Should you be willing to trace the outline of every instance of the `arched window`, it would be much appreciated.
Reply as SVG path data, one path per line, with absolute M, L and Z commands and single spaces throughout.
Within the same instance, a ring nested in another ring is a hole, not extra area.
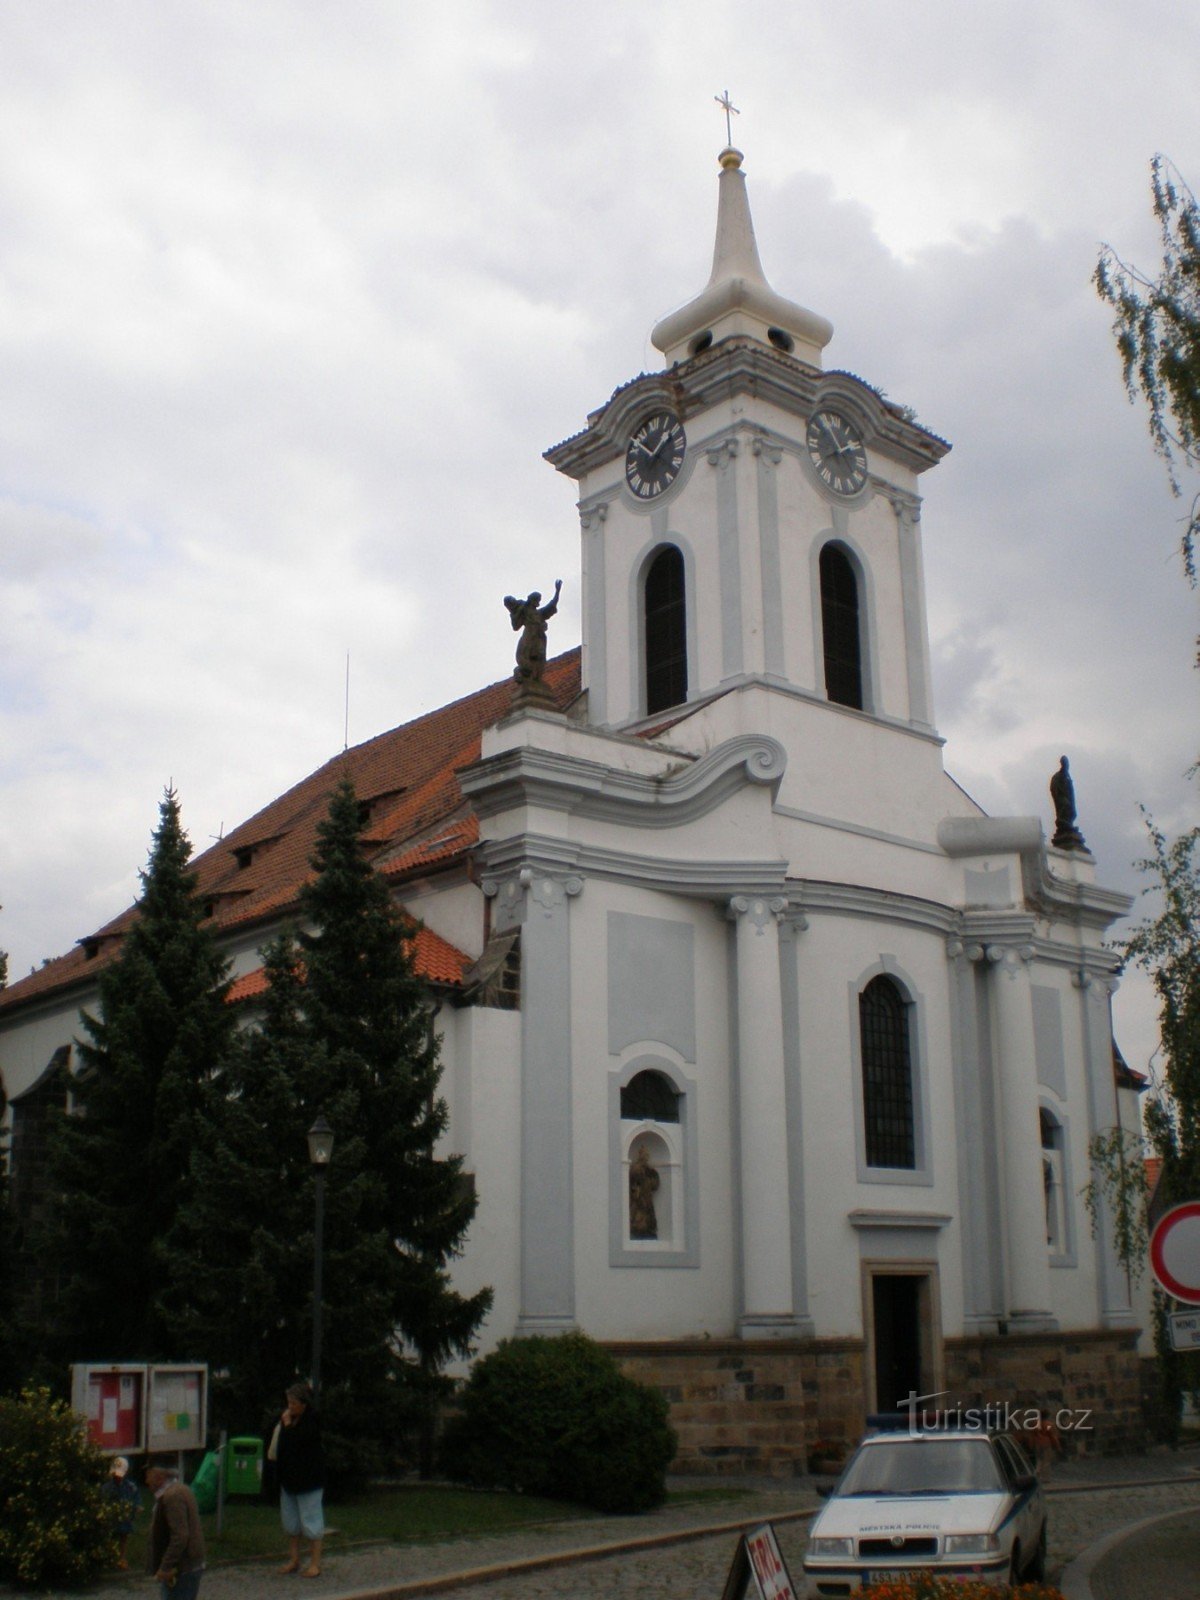
M 916 1165 L 913 1086 L 909 1028 L 908 1005 L 894 980 L 882 975 L 871 980 L 859 996 L 866 1165 L 897 1169 L 913 1169 Z
M 623 1120 L 651 1121 L 667 1123 L 679 1123 L 679 1093 L 662 1073 L 652 1070 L 645 1070 L 636 1074 L 620 1093 L 621 1116 Z
M 687 696 L 686 609 L 684 562 L 680 549 L 665 545 L 654 557 L 646 572 L 644 590 L 646 694 L 646 712 L 650 714 L 684 703 Z
M 863 686 L 859 590 L 857 575 L 847 553 L 834 543 L 822 548 L 819 566 L 826 694 L 831 701 L 858 709 L 863 709 Z

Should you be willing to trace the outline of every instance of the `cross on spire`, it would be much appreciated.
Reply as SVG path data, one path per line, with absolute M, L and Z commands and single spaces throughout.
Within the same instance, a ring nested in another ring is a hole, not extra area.
M 725 110 L 727 129 L 727 145 L 732 147 L 731 115 L 741 114 L 739 109 L 733 106 L 727 88 L 722 95 L 714 96 L 714 100 Z

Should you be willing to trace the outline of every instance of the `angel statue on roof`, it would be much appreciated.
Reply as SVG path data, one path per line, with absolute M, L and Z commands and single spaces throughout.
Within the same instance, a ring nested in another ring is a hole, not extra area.
M 517 645 L 514 678 L 519 688 L 541 683 L 544 677 L 547 654 L 547 622 L 557 611 L 559 595 L 562 587 L 562 579 L 555 581 L 554 597 L 545 606 L 541 605 L 541 591 L 532 591 L 524 601 L 512 596 L 505 596 L 504 603 L 509 612 L 513 631 L 523 630 Z

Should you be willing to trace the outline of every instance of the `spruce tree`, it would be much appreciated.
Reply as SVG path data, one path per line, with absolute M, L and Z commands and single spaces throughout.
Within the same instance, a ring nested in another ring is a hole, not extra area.
M 282 1388 L 311 1365 L 314 1196 L 306 1133 L 319 1114 L 325 1115 L 337 1138 L 325 1192 L 322 1396 L 325 1438 L 335 1478 L 343 1480 L 380 1470 L 395 1456 L 401 1434 L 418 1434 L 445 1382 L 441 1371 L 449 1356 L 465 1355 L 492 1297 L 487 1290 L 467 1299 L 452 1289 L 447 1271 L 475 1211 L 474 1197 L 462 1193 L 459 1160 L 434 1151 L 447 1119 L 427 991 L 413 969 L 409 942 L 416 931 L 362 855 L 355 790 L 346 782 L 334 794 L 300 901 L 305 929 L 297 941 L 285 935 L 264 953 L 267 988 L 262 1017 L 239 1041 L 193 1158 L 194 1180 L 172 1244 L 177 1330 L 227 1375 L 213 1387 L 221 1420 L 243 1428 L 282 1405 Z
M 164 795 L 138 904 L 116 960 L 100 974 L 98 1015 L 81 1014 L 85 1039 L 78 1043 L 79 1068 L 71 1084 L 73 1109 L 56 1122 L 50 1151 L 50 1219 L 45 1246 L 57 1283 L 48 1311 L 55 1354 L 63 1360 L 158 1358 L 187 1354 L 172 1347 L 163 1312 L 167 1286 L 166 1240 L 189 1185 L 188 1165 L 213 1082 L 231 1041 L 232 1021 L 226 1001 L 229 967 L 204 924 L 176 793 L 170 787 Z

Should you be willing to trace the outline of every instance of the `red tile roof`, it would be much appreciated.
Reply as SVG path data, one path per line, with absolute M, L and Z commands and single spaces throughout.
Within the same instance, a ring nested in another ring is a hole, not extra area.
M 414 966 L 417 973 L 431 983 L 448 987 L 462 987 L 465 972 L 471 964 L 471 958 L 448 941 L 426 927 L 420 927 L 417 932 L 412 951 Z M 233 1004 L 261 997 L 267 991 L 266 968 L 258 967 L 234 980 L 227 995 L 228 1003 Z
M 295 909 L 300 886 L 310 877 L 317 825 L 325 818 L 332 789 L 347 775 L 368 810 L 362 839 L 373 864 L 394 884 L 446 870 L 464 858 L 478 838 L 478 823 L 457 782 L 457 771 L 480 757 L 482 732 L 509 711 L 514 685 L 509 677 L 341 753 L 192 860 L 200 898 L 212 906 L 210 925 L 217 931 L 244 929 L 278 920 Z M 0 991 L 0 1014 L 73 985 L 90 983 L 119 950 L 120 938 L 137 911 L 131 907 L 74 949 Z M 416 954 L 419 970 L 433 982 L 459 983 L 468 957 L 431 933 L 419 937 Z M 580 652 L 577 648 L 547 662 L 545 681 L 562 709 L 580 692 Z

